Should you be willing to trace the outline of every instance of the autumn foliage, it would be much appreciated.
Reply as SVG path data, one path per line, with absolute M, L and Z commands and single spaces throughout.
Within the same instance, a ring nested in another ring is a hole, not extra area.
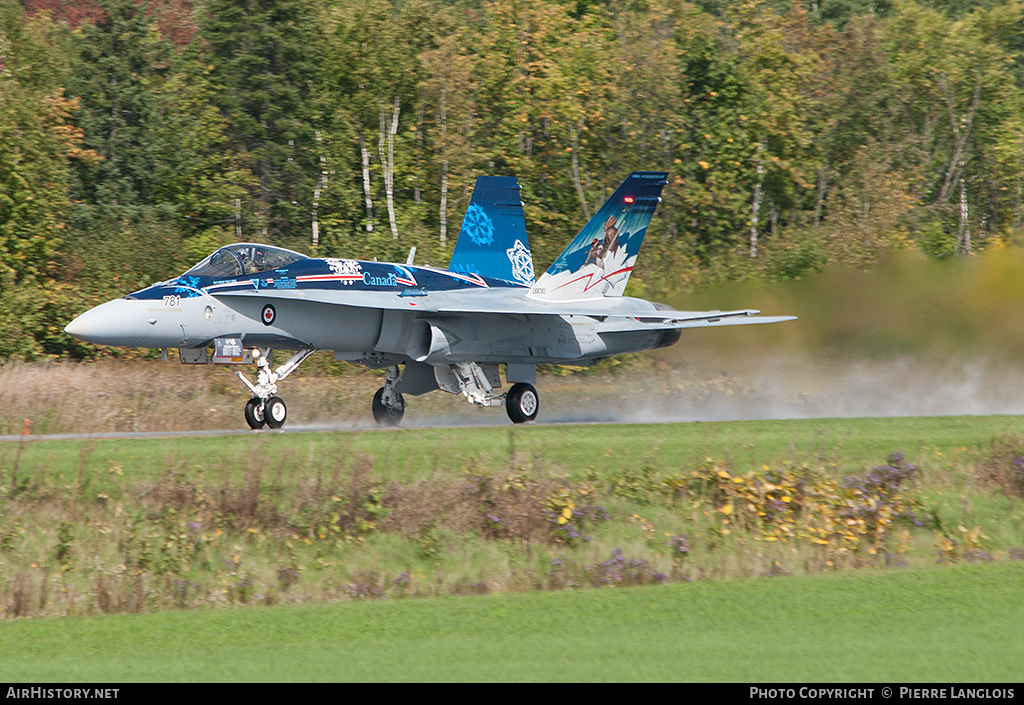
M 36 301 L 20 319 L 26 340 L 0 330 L 0 357 L 96 354 L 61 334 L 61 324 L 82 307 L 178 273 L 221 243 L 254 239 L 322 255 L 401 260 L 416 245 L 420 262 L 445 266 L 477 174 L 519 176 L 534 258 L 543 269 L 627 173 L 636 169 L 663 169 L 671 175 L 632 284 L 650 296 L 735 277 L 795 278 L 835 262 L 867 267 L 888 247 L 917 247 L 941 258 L 1017 238 L 1024 219 L 1024 123 L 1021 116 L 1024 24 L 1019 3 L 729 1 L 433 0 L 351 2 L 298 0 L 90 0 L 0 1 L 0 306 Z

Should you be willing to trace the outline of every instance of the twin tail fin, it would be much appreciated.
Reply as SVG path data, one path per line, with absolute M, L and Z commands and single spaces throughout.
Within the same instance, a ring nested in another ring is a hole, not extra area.
M 572 301 L 622 296 L 648 227 L 667 181 L 667 173 L 641 171 L 630 174 L 545 273 L 537 281 L 530 294 L 535 299 L 551 301 Z
M 532 288 L 535 280 L 532 257 L 527 236 L 519 183 L 516 177 L 480 176 L 477 180 L 448 269 L 461 274 L 473 274 L 501 280 Z

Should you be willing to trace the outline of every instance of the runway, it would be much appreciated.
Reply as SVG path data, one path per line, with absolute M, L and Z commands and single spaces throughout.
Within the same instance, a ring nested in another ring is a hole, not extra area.
M 296 425 L 277 429 L 264 428 L 259 430 L 245 429 L 154 431 L 38 434 L 0 435 L 0 443 L 55 441 L 159 439 L 171 438 L 233 436 L 258 436 L 288 434 L 383 432 L 409 430 L 456 430 L 466 428 L 490 428 L 502 426 L 516 428 L 504 416 L 494 418 L 491 424 L 488 418 L 481 418 L 477 423 L 463 418 L 448 418 L 438 422 L 424 421 L 420 423 L 410 423 L 395 427 L 379 427 L 371 421 L 365 425 L 357 424 Z M 555 419 L 527 424 L 518 427 L 589 425 L 621 425 L 625 422 L 608 420 L 577 420 Z M 666 421 L 663 423 L 680 423 L 677 421 Z

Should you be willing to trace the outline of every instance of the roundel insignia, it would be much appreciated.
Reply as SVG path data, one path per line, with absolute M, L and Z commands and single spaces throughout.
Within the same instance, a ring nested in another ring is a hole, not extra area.
M 269 304 L 263 307 L 262 314 L 262 320 L 264 324 L 268 326 L 273 324 L 276 318 L 276 311 L 273 306 Z

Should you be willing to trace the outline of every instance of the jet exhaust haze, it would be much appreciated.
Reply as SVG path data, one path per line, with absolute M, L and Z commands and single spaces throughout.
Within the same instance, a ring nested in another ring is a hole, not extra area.
M 670 300 L 677 307 L 699 307 L 713 300 L 728 306 L 737 301 L 757 301 L 762 307 L 793 312 L 799 320 L 784 327 L 759 327 L 740 336 L 729 330 L 686 332 L 674 348 L 652 352 L 666 367 L 655 374 L 636 374 L 619 396 L 592 404 L 590 418 L 605 421 L 654 422 L 882 416 L 1024 414 L 1024 292 L 1018 283 L 1024 267 L 1024 251 L 999 247 L 973 257 L 940 262 L 911 251 L 895 252 L 866 272 L 834 267 L 794 282 L 733 284 Z

